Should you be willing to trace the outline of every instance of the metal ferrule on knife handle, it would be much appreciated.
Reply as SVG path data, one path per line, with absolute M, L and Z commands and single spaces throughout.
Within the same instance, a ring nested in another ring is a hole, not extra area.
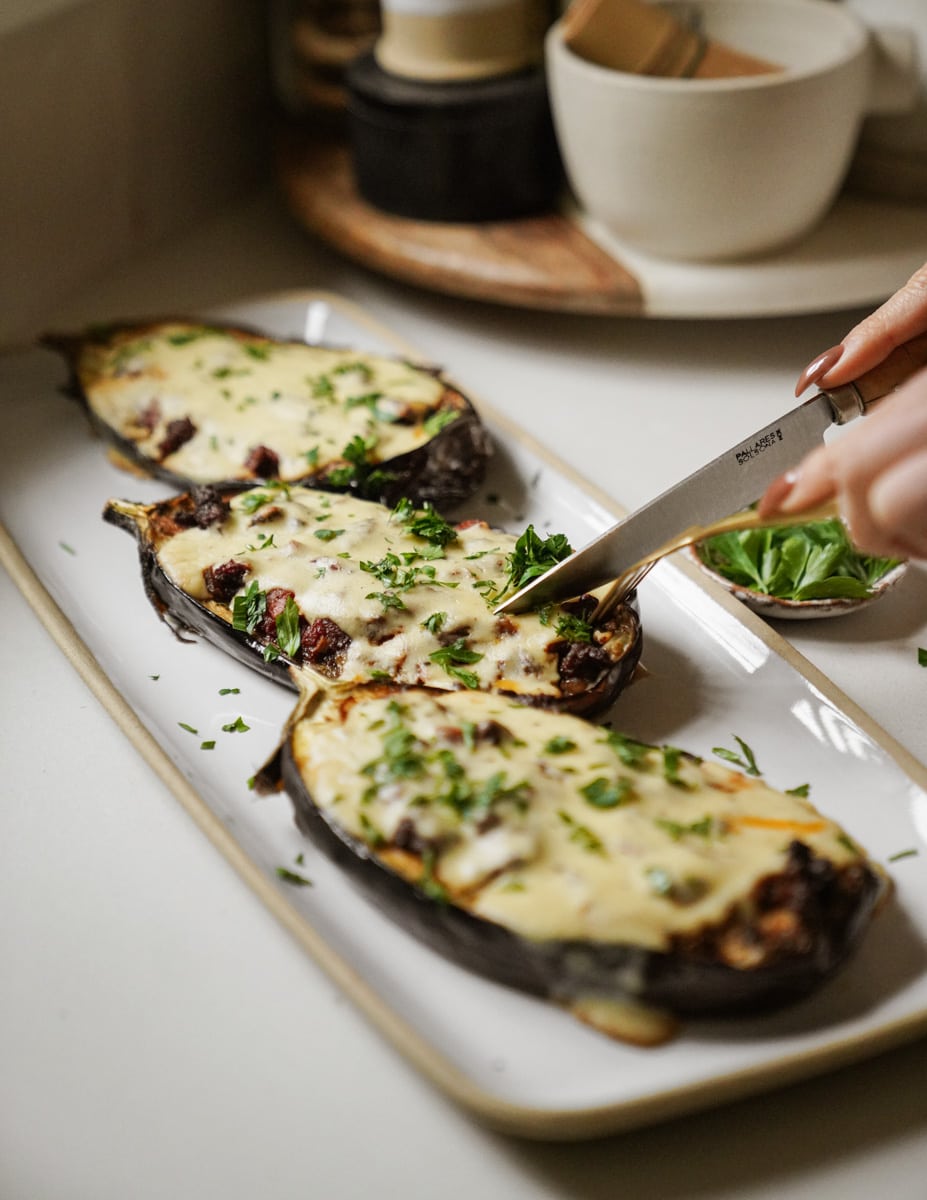
M 831 389 L 820 389 L 834 407 L 835 424 L 844 424 L 862 415 L 879 400 L 888 395 L 919 370 L 927 365 L 927 333 L 916 337 L 896 348 L 882 363 L 850 383 Z

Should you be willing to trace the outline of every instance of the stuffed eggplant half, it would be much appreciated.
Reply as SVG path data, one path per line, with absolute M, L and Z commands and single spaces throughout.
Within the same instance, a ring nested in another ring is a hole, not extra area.
M 516 617 L 493 615 L 500 598 L 571 551 L 562 534 L 541 538 L 530 526 L 520 538 L 491 528 L 480 520 L 451 525 L 433 509 L 403 502 L 392 508 L 353 497 L 276 483 L 236 493 L 207 488 L 148 506 L 111 500 L 103 516 L 137 536 L 143 576 L 150 600 L 175 629 L 195 631 L 274 679 L 292 686 L 291 666 L 305 668 L 347 687 L 378 680 L 448 689 L 486 689 L 578 713 L 594 712 L 609 703 L 632 676 L 641 652 L 641 625 L 633 605 L 619 605 L 601 624 L 588 621 L 596 600 L 591 596 Z
M 257 780 L 265 792 L 281 785 L 293 801 L 298 826 L 408 931 L 459 964 L 507 985 L 556 1000 L 610 1034 L 646 1041 L 660 1040 L 669 1026 L 627 1027 L 627 1001 L 680 1015 L 752 1013 L 800 998 L 825 981 L 846 959 L 862 935 L 883 887 L 881 876 L 841 828 L 797 795 L 775 791 L 760 780 L 668 748 L 648 746 L 581 719 L 525 706 L 485 692 L 444 692 L 373 685 L 347 693 L 334 689 L 303 698 L 275 757 Z
M 145 324 L 108 326 L 80 335 L 47 335 L 44 344 L 63 353 L 72 371 L 68 390 L 83 403 L 96 429 L 133 466 L 183 488 L 222 481 L 223 486 L 247 486 L 260 479 L 275 478 L 338 491 L 347 490 L 391 503 L 404 496 L 448 506 L 470 497 L 482 480 L 490 450 L 489 436 L 470 402 L 435 370 L 364 352 L 273 339 L 242 329 L 176 319 Z

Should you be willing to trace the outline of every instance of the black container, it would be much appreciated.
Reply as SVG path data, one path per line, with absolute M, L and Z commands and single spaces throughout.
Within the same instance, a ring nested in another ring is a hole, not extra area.
M 371 205 L 390 213 L 414 219 L 450 222 L 474 222 L 511 219 L 547 211 L 554 206 L 562 181 L 562 168 L 551 119 L 544 72 L 540 67 L 504 77 L 455 83 L 420 82 L 384 72 L 370 52 L 354 62 L 345 74 L 348 93 L 348 130 L 358 191 Z

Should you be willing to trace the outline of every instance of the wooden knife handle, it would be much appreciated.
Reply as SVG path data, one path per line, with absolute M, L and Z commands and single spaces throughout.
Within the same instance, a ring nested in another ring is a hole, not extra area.
M 897 347 L 884 361 L 849 384 L 831 389 L 825 389 L 838 414 L 837 423 L 842 424 L 866 412 L 879 400 L 892 392 L 920 369 L 927 366 L 927 332 Z

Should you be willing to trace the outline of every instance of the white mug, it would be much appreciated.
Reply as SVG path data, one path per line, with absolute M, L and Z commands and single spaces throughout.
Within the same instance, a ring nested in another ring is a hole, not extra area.
M 904 109 L 915 102 L 917 90 L 913 53 L 906 56 L 904 39 L 894 39 L 877 72 L 873 35 L 856 13 L 830 0 L 698 0 L 689 7 L 697 11 L 704 35 L 783 66 L 778 73 L 723 79 L 666 79 L 614 71 L 579 58 L 564 43 L 560 21 L 550 28 L 546 41 L 547 75 L 555 126 L 568 180 L 586 213 L 631 247 L 671 259 L 716 260 L 761 255 L 794 241 L 812 229 L 832 205 L 846 175 L 866 112 Z

